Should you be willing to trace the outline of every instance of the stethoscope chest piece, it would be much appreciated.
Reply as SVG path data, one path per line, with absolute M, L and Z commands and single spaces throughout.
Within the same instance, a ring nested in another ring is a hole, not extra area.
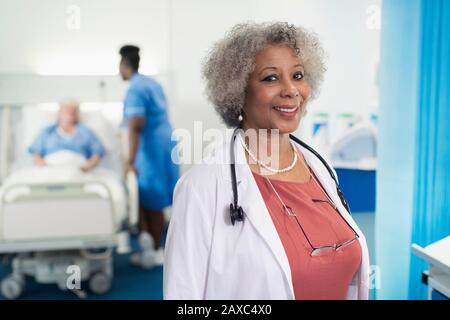
M 230 204 L 230 216 L 232 225 L 234 225 L 236 221 L 244 221 L 244 212 L 241 206 L 235 206 L 232 204 Z

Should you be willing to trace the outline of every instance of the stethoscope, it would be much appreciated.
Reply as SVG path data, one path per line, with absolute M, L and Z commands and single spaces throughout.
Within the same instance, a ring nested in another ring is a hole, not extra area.
M 230 217 L 233 226 L 236 221 L 244 222 L 245 213 L 241 206 L 238 205 L 238 194 L 236 178 L 236 173 L 234 159 L 235 161 L 234 147 L 236 136 L 239 132 L 239 128 L 233 132 L 230 154 L 231 152 L 231 162 L 230 166 L 231 170 L 232 185 L 233 193 L 233 203 L 230 204 Z M 326 168 L 335 183 L 337 192 L 342 204 L 350 214 L 350 209 L 347 201 L 342 191 L 341 190 L 333 171 L 327 163 L 318 152 L 308 145 L 293 135 L 291 133 L 289 136 L 293 141 L 302 146 L 308 150 L 316 156 L 322 163 Z

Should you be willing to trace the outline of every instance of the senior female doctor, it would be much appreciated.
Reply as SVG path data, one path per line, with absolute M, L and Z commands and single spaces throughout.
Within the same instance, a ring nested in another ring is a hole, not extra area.
M 236 25 L 227 36 L 216 44 L 205 61 L 203 73 L 207 83 L 207 94 L 228 127 L 243 129 L 237 131 L 202 164 L 195 166 L 180 179 L 175 189 L 173 210 L 166 243 L 166 262 L 164 270 L 164 298 L 171 299 L 368 299 L 369 270 L 368 251 L 364 236 L 350 215 L 333 178 L 335 173 L 320 156 L 299 141 L 295 142 L 289 136 L 298 128 L 309 98 L 316 95 L 324 73 L 323 52 L 316 37 L 304 29 L 285 23 L 250 24 Z

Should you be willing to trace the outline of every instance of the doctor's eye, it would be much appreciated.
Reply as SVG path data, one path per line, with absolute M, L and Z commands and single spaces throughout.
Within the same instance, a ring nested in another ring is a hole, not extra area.
M 277 80 L 277 79 L 276 75 L 270 75 L 266 77 L 262 80 L 266 82 L 271 82 Z
M 296 80 L 300 80 L 304 78 L 304 76 L 302 72 L 296 72 L 293 76 L 294 79 Z

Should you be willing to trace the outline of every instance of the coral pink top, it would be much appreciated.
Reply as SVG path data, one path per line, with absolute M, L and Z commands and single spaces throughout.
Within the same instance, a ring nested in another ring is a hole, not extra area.
M 290 264 L 294 292 L 296 300 L 311 299 L 345 299 L 350 284 L 355 274 L 359 270 L 362 254 L 359 241 L 353 241 L 337 250 L 323 252 L 311 257 L 312 248 L 307 239 L 308 237 L 313 247 L 326 246 L 340 244 L 355 238 L 355 233 L 330 203 L 322 188 L 313 177 L 307 183 L 290 182 L 270 179 L 273 189 L 264 176 L 253 173 L 255 179 L 278 233 Z M 296 216 L 288 215 L 281 202 L 274 191 L 273 187 L 285 205 L 292 209 Z

